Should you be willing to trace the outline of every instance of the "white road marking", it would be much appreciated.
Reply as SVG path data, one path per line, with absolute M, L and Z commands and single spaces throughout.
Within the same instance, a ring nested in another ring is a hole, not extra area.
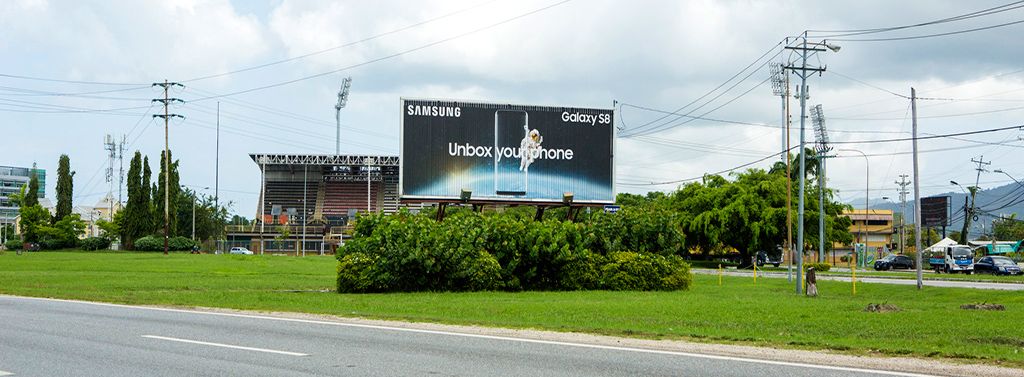
M 187 343 L 219 347 L 236 349 L 263 352 L 295 356 L 309 356 L 308 354 L 260 348 L 231 345 L 219 343 L 208 342 L 176 338 L 151 335 L 142 335 L 142 337 L 146 338 Z
M 717 360 L 734 361 L 761 364 L 839 371 L 906 377 L 934 377 L 933 375 L 862 368 L 822 365 L 750 358 L 704 354 L 685 352 L 626 347 L 555 341 L 499 336 L 418 329 L 385 326 L 278 317 L 232 313 L 208 312 L 194 310 L 139 306 L 88 301 L 20 296 L 0 295 L 4 297 L 19 299 L 73 303 L 120 308 L 206 315 L 239 318 L 256 319 L 346 327 L 374 329 L 451 336 L 541 344 L 642 353 L 669 355 Z
M 14 373 L 8 372 L 1 370 L 0 371 L 0 376 L 9 376 L 14 375 Z

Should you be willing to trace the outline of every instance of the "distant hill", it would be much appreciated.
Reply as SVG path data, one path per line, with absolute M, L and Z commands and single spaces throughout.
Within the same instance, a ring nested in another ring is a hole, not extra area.
M 988 232 L 991 226 L 991 221 L 999 216 L 1009 216 L 1016 213 L 1018 219 L 1024 219 L 1024 187 L 1014 183 L 978 192 L 976 200 L 976 210 L 979 215 L 977 221 L 973 221 L 968 236 L 972 239 L 982 235 L 982 229 Z M 951 224 L 947 228 L 947 234 L 952 231 L 959 231 L 963 225 L 963 209 L 967 195 L 960 191 L 933 195 L 931 196 L 950 196 L 950 215 Z M 897 194 L 888 195 L 892 200 L 888 201 L 873 198 L 870 202 L 871 209 L 889 209 L 898 214 L 901 210 Z M 913 188 L 907 198 L 907 223 L 910 224 L 914 215 Z M 850 200 L 848 203 L 856 208 L 863 208 L 864 198 Z

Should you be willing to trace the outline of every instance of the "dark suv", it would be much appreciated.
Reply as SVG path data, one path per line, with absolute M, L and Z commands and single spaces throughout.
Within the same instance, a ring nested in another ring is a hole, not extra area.
M 782 263 L 781 259 L 781 255 L 775 256 L 769 256 L 766 251 L 759 251 L 756 256 L 756 263 L 759 268 L 766 264 L 770 264 L 774 266 L 774 267 L 778 267 Z
M 900 268 L 907 269 L 914 269 L 914 262 L 908 257 L 904 255 L 897 255 L 891 254 L 875 262 L 874 269 L 880 271 Z

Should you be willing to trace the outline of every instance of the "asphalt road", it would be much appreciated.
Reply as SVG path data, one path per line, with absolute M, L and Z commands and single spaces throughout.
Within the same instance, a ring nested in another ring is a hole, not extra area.
M 446 376 L 856 376 L 909 375 L 898 373 L 653 350 L 410 329 L 347 323 L 181 310 L 4 296 L 0 296 L 0 375 L 31 376 Z
M 1016 283 L 984 282 L 967 281 L 945 280 L 930 280 L 926 278 L 922 281 L 924 286 L 935 287 L 966 288 L 1004 290 L 1011 290 L 1015 291 L 1024 290 L 1024 284 Z M 872 283 L 906 285 L 911 285 L 916 286 L 916 279 L 900 278 L 872 277 L 867 277 L 857 276 L 858 283 Z M 816 279 L 823 280 L 851 282 L 852 278 L 848 276 L 840 276 L 819 274 Z M 787 278 L 787 272 L 765 271 L 767 272 L 758 272 L 758 277 L 775 278 Z M 741 271 L 733 270 L 727 270 L 722 273 L 727 276 L 752 276 L 752 271 L 746 270 Z M 719 272 L 713 269 L 691 269 L 695 273 L 710 275 L 717 275 Z

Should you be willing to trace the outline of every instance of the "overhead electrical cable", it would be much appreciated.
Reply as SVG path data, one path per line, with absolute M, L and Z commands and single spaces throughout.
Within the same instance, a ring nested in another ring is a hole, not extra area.
M 193 102 L 238 95 L 282 86 L 329 75 L 345 71 L 383 61 L 414 52 L 422 50 L 500 26 L 558 6 L 573 0 L 563 0 L 558 2 L 517 15 L 489 25 L 474 29 L 401 51 L 387 55 L 382 56 L 336 69 L 281 82 L 236 91 L 214 96 L 208 96 L 191 100 Z
M 451 17 L 480 7 L 494 2 L 497 0 L 489 0 L 471 6 L 422 21 L 399 28 L 367 37 L 354 41 L 328 48 L 304 54 L 289 58 L 249 67 L 226 72 L 202 76 L 182 81 L 182 82 L 187 83 L 225 76 L 259 69 L 298 60 L 352 46 L 390 35 L 405 31 Z

